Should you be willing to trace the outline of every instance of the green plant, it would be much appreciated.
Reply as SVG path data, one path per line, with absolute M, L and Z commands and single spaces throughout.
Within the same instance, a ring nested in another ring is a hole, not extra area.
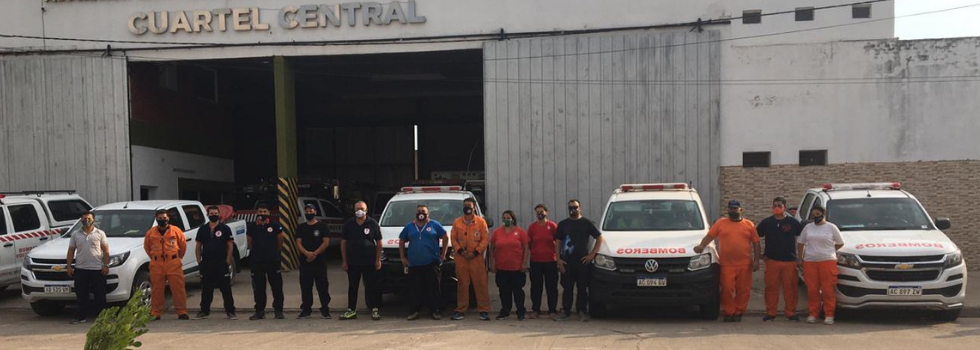
M 123 308 L 116 306 L 102 311 L 86 335 L 85 350 L 126 350 L 141 347 L 142 343 L 136 340 L 140 336 L 148 332 L 147 324 L 154 318 L 150 313 L 149 306 L 142 303 L 142 297 L 145 291 L 138 289 Z

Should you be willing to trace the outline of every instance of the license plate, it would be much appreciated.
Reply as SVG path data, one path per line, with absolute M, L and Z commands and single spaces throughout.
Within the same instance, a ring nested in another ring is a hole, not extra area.
M 663 287 L 667 286 L 667 278 L 643 277 L 637 277 L 637 287 Z
M 887 293 L 888 296 L 921 296 L 923 291 L 922 287 L 903 287 L 893 286 L 888 288 Z
M 44 288 L 44 292 L 48 294 L 70 294 L 71 292 L 70 286 L 64 285 L 46 285 Z

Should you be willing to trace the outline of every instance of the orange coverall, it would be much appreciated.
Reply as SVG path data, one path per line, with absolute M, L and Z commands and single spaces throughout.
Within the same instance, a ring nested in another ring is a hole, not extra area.
M 170 224 L 167 229 L 162 235 L 157 226 L 147 231 L 144 240 L 144 249 L 151 260 L 150 265 L 151 301 L 151 314 L 156 317 L 163 314 L 165 302 L 165 288 L 168 282 L 173 298 L 174 306 L 179 316 L 187 313 L 187 299 L 184 275 L 182 267 L 182 259 L 187 249 L 185 236 L 182 230 Z
M 457 218 L 453 224 L 451 233 L 452 249 L 456 252 L 454 256 L 458 281 L 457 288 L 457 303 L 456 312 L 465 313 L 469 306 L 469 287 L 472 282 L 476 295 L 477 304 L 479 312 L 490 312 L 490 304 L 488 290 L 488 279 L 485 261 L 483 255 L 487 248 L 489 240 L 488 226 L 485 220 L 475 214 L 472 221 L 468 225 L 463 217 Z M 459 248 L 469 252 L 476 251 L 477 257 L 468 260 L 458 253 Z

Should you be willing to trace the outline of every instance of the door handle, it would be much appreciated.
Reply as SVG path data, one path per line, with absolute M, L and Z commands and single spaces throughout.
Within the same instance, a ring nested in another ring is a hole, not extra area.
M 6 243 L 2 246 L 5 247 L 9 247 L 13 246 L 13 243 Z
M 186 241 L 189 242 L 193 239 L 190 238 L 187 238 Z

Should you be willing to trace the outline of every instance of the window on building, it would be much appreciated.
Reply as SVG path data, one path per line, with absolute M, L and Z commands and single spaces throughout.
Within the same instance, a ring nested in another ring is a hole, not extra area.
M 178 91 L 177 76 L 177 66 L 174 64 L 159 65 L 159 84 L 160 88 L 167 90 L 174 91 Z
M 858 4 L 852 6 L 852 18 L 857 19 L 866 19 L 871 18 L 871 4 Z
M 771 152 L 743 152 L 743 167 L 769 167 L 771 163 Z
M 762 18 L 761 14 L 761 10 L 744 10 L 742 17 L 742 24 L 757 24 L 761 23 Z
M 801 150 L 799 153 L 799 166 L 820 166 L 827 165 L 827 150 Z
M 801 8 L 796 8 L 795 13 L 795 21 L 813 21 L 814 17 L 815 9 L 812 7 L 803 7 Z
M 194 95 L 200 99 L 211 102 L 217 103 L 217 86 L 218 84 L 216 71 L 212 69 L 202 68 L 198 68 L 195 73 L 194 84 Z
M 37 210 L 33 205 L 20 205 L 16 206 L 9 206 L 9 211 L 14 230 L 14 232 L 24 232 L 39 229 L 41 225 Z

